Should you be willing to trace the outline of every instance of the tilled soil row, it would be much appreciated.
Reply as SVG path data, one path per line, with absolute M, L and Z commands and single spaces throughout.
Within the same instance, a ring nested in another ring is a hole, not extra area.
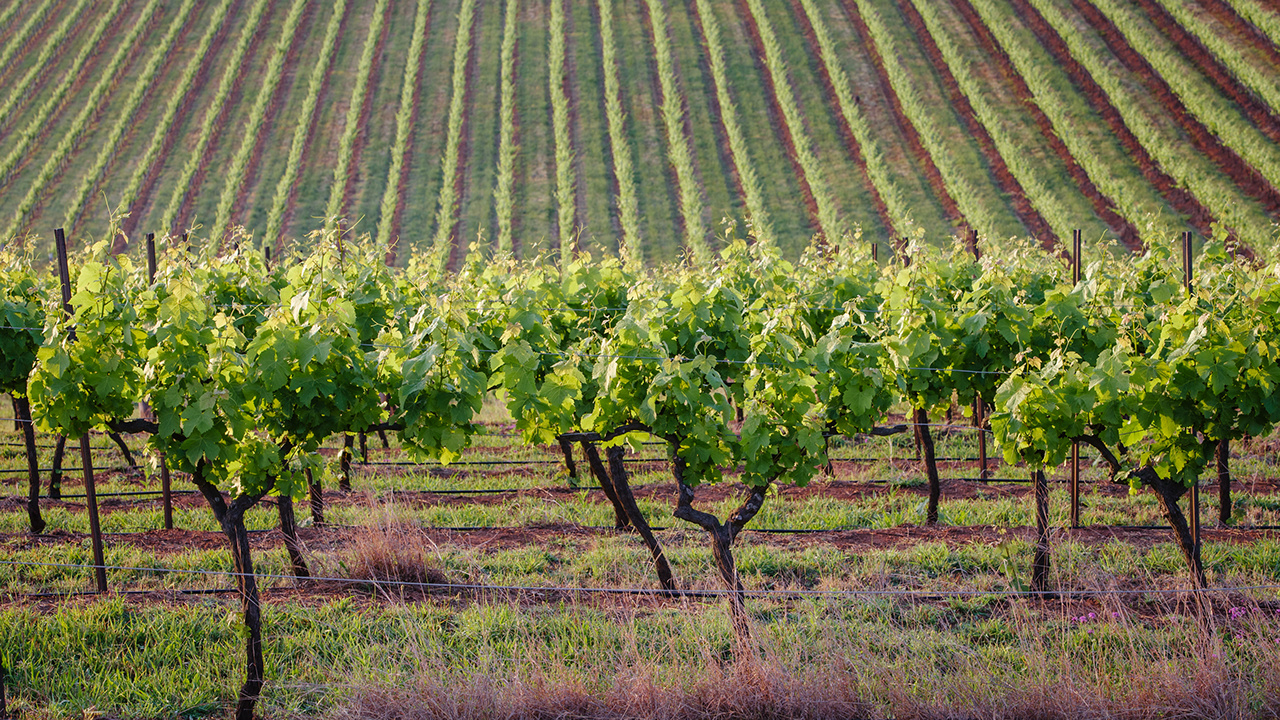
M 464 70 L 465 80 L 460 127 L 457 166 L 451 170 L 453 174 L 454 194 L 457 203 L 452 225 L 446 237 L 451 238 L 447 266 L 450 272 L 456 271 L 463 258 L 468 241 L 459 235 L 459 231 L 462 226 L 462 216 L 468 195 L 468 186 L 465 170 L 468 166 L 471 153 L 471 115 L 473 111 L 472 99 L 476 93 L 478 58 L 477 39 L 482 22 L 475 15 L 484 11 L 483 7 L 474 8 L 471 20 L 467 60 Z M 448 181 L 448 177 L 442 177 L 442 184 Z
M 1100 116 L 1138 166 L 1143 175 L 1178 211 L 1186 214 L 1191 225 L 1203 235 L 1210 236 L 1213 218 L 1207 209 L 1187 190 L 1178 186 L 1176 182 L 1156 164 L 1150 154 L 1127 126 L 1105 92 L 1073 56 L 1057 32 L 1027 0 L 1010 0 L 1016 13 L 1036 35 L 1041 44 L 1051 55 Z
M 763 44 L 755 19 L 746 0 L 737 0 L 739 18 L 743 23 L 751 43 L 751 54 L 767 98 L 767 110 L 771 125 L 776 129 L 793 172 L 799 183 L 802 201 L 807 211 L 811 232 L 818 232 L 821 228 L 817 204 L 807 177 L 799 161 L 792 130 L 786 122 L 781 108 L 777 89 L 766 63 Z
M 1103 13 L 1085 0 L 1072 0 L 1073 6 L 1099 34 L 1113 54 L 1133 73 L 1137 76 L 1190 138 L 1195 148 L 1211 159 L 1218 168 L 1247 194 L 1257 200 L 1270 214 L 1280 212 L 1280 193 L 1255 169 L 1246 162 L 1233 150 L 1225 145 L 1197 118 L 1189 112 L 1183 102 L 1143 56 L 1134 50 L 1127 39 Z
M 858 168 L 865 185 L 868 189 L 876 212 L 885 228 L 893 234 L 895 226 L 892 217 L 880 191 L 873 181 L 868 170 L 866 158 L 839 104 L 839 99 L 832 81 L 829 68 L 823 58 L 819 44 L 811 22 L 800 0 L 791 0 L 792 13 L 796 20 L 809 49 L 810 55 L 814 58 L 818 75 L 829 102 L 828 109 L 835 121 L 841 138 L 850 157 Z
M 1051 121 L 1037 103 L 1025 80 L 1014 66 L 1010 58 L 998 44 L 986 25 L 968 0 L 954 0 L 954 6 L 964 19 L 985 53 L 995 64 L 1000 74 L 1005 78 L 1021 105 L 1034 120 L 1045 141 L 1065 165 L 1070 176 L 1093 206 L 1096 212 L 1120 238 L 1131 251 L 1138 252 L 1143 248 L 1136 227 L 1129 221 L 1116 213 L 1111 202 L 1102 194 L 1053 128 Z
M 932 157 L 924 147 L 917 130 L 907 117 L 899 99 L 893 88 L 879 50 L 854 0 L 842 0 L 841 4 L 847 16 L 857 31 L 858 35 L 872 62 L 883 95 L 890 100 L 895 124 L 908 144 L 911 154 L 916 160 L 935 195 L 939 200 L 948 219 L 958 225 L 967 223 L 954 198 L 948 190 Z
M 1001 192 L 1009 197 L 1018 218 L 1033 237 L 1038 238 L 1046 250 L 1062 249 L 1062 242 L 1041 214 L 1030 202 L 1023 187 L 1009 169 L 986 128 L 978 119 L 967 97 L 961 90 L 955 77 L 919 13 L 911 2 L 904 2 L 899 5 L 909 27 L 916 36 L 928 60 L 941 79 L 952 104 L 971 136 L 977 144 Z

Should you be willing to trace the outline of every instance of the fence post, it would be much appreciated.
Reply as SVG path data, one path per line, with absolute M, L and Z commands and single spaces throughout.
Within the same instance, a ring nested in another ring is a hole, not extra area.
M 80 438 L 80 450 L 83 476 L 85 485 L 86 502 L 89 515 L 92 547 L 95 565 L 95 575 L 97 590 L 102 593 L 107 591 L 102 535 L 99 520 L 89 435 L 86 431 Z M 55 241 L 64 312 L 70 317 L 74 314 L 70 303 L 71 289 L 65 233 L 63 228 L 56 228 L 55 233 Z M 73 326 L 70 331 L 70 341 L 75 342 L 75 332 Z
M 1192 485 L 1189 503 L 1190 527 L 1194 555 L 1199 560 L 1201 553 L 1200 512 L 1200 498 L 1198 477 Z M 1189 296 L 1192 291 L 1193 274 L 1192 235 L 1191 231 L 1184 231 L 1181 237 L 1184 284 Z
M 1079 442 L 1073 442 L 1071 451 L 1070 480 L 1070 524 L 1073 529 L 1080 527 L 1080 479 Z M 1082 233 L 1080 229 L 1073 229 L 1072 268 L 1073 287 L 1080 284 L 1082 273 Z
M 167 530 L 173 530 L 173 519 L 171 479 L 167 463 L 167 457 L 161 453 L 159 460 L 161 482 L 163 514 L 163 527 Z M 147 233 L 146 239 L 147 263 L 149 283 L 154 285 L 157 269 L 157 261 L 155 239 L 155 233 Z

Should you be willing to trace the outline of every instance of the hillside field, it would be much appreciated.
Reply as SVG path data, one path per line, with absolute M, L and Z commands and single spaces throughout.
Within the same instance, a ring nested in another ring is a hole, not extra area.
M 716 250 L 726 219 L 796 254 L 815 234 L 883 243 L 918 233 L 933 239 L 971 230 L 991 239 L 1028 235 L 1051 247 L 1081 229 L 1087 242 L 1114 239 L 1133 249 L 1187 229 L 1207 237 L 1216 222 L 1259 254 L 1274 246 L 1280 198 L 1280 13 L 1262 0 L 647 0 L 340 0 L 327 4 L 298 0 L 9 0 L 0 9 L 0 235 L 51 246 L 52 228 L 65 225 L 73 242 L 106 234 L 111 213 L 125 214 L 121 228 L 135 248 L 142 233 L 182 233 L 222 239 L 240 225 L 264 245 L 280 247 L 340 218 L 356 233 L 371 233 L 399 265 L 414 253 L 432 251 L 448 265 L 476 239 L 521 256 L 583 248 L 614 253 L 621 243 L 652 264 Z

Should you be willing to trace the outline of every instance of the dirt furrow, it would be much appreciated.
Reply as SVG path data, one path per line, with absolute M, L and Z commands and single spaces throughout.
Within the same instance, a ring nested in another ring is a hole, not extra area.
M 599 8 L 597 2 L 588 2 L 590 17 L 592 25 L 591 32 L 593 58 L 598 59 L 597 70 L 600 81 L 600 91 L 596 93 L 597 105 L 596 110 L 601 118 L 607 122 L 606 94 L 604 90 L 604 77 L 609 70 L 604 65 L 603 41 Z M 613 200 L 611 204 L 613 210 L 609 214 L 610 228 L 615 239 L 615 245 L 624 238 L 619 209 L 620 185 L 615 164 L 613 144 L 606 128 L 605 133 L 607 141 L 602 144 L 603 161 L 610 180 L 610 190 Z
M 1010 0 L 1016 13 L 1036 35 L 1042 45 L 1050 54 L 1105 122 L 1110 130 L 1134 160 L 1145 178 L 1165 197 L 1174 208 L 1188 216 L 1190 224 L 1204 236 L 1211 235 L 1210 224 L 1213 220 L 1211 214 L 1191 193 L 1177 185 L 1170 176 L 1161 169 L 1127 126 L 1105 92 L 1073 56 L 1057 32 L 1027 0 Z
M 854 0 L 842 0 L 841 5 L 867 51 L 877 75 L 877 79 L 884 97 L 889 98 L 896 126 L 907 142 L 911 154 L 919 164 L 927 181 L 951 222 L 968 226 L 967 222 L 954 199 L 946 187 L 939 170 L 928 152 L 923 145 L 917 130 L 907 117 L 899 99 L 894 91 L 878 49 Z
M 460 129 L 457 167 L 452 169 L 455 195 L 458 199 L 452 227 L 448 236 L 452 238 L 447 268 L 451 273 L 457 269 L 465 253 L 469 239 L 458 236 L 467 197 L 467 187 L 465 169 L 468 165 L 471 151 L 470 120 L 473 109 L 473 99 L 475 95 L 478 58 L 477 38 L 482 21 L 473 15 L 470 29 L 470 39 L 467 62 L 465 70 L 466 82 L 463 99 L 463 108 Z
M 357 185 L 362 181 L 361 157 L 368 138 L 368 130 L 373 111 L 373 97 L 377 88 L 377 83 L 386 54 L 387 39 L 394 14 L 395 2 L 387 2 L 384 19 L 369 72 L 365 93 L 358 118 L 358 130 L 353 140 L 350 170 L 346 179 L 343 194 L 341 217 L 348 217 L 351 210 Z
M 208 112 L 217 112 L 216 118 L 211 130 L 209 140 L 201 157 L 196 171 L 188 188 L 182 189 L 183 199 L 175 219 L 175 227 L 186 227 L 191 215 L 196 201 L 197 193 L 209 171 L 214 156 L 219 147 L 219 141 L 234 108 L 239 104 L 244 81 L 248 73 L 242 67 L 236 69 L 236 74 L 225 104 L 219 108 L 209 108 Z M 265 21 L 251 29 L 252 36 L 244 58 L 255 58 L 265 34 L 262 30 L 269 24 Z M 273 17 L 278 9 L 278 0 L 271 0 L 265 14 L 265 18 Z
M 650 52 L 646 53 L 644 60 L 650 80 L 650 97 L 660 124 L 663 95 L 659 78 L 654 48 L 655 44 L 654 26 L 646 3 L 642 1 L 636 3 L 646 33 L 649 39 Z M 664 173 L 667 179 L 666 187 L 673 218 L 675 235 L 680 238 L 686 237 L 687 233 L 683 214 L 680 210 L 681 203 L 675 170 L 671 162 L 665 162 Z M 660 133 L 665 137 L 665 132 Z
M 1197 5 L 1207 12 L 1224 25 L 1232 29 L 1237 37 L 1243 40 L 1253 49 L 1266 55 L 1272 67 L 1280 67 L 1280 49 L 1275 46 L 1264 32 L 1253 24 L 1243 18 L 1224 0 L 1198 0 Z
M 799 0 L 791 0 L 792 12 L 797 21 L 808 47 L 828 101 L 828 111 L 834 119 L 843 143 L 855 165 L 859 168 L 865 186 L 869 191 L 873 205 L 885 228 L 892 232 L 895 224 L 879 189 L 872 180 L 863 151 L 847 121 L 845 114 L 838 106 L 839 100 L 827 64 L 824 60 L 814 31 L 808 16 Z
M 314 4 L 307 3 L 299 22 L 297 31 L 288 48 L 281 73 L 282 78 L 265 110 L 263 123 L 257 137 L 245 172 L 244 181 L 237 191 L 236 197 L 231 209 L 229 225 L 233 226 L 244 218 L 248 210 L 246 206 L 248 198 L 253 197 L 257 184 L 257 176 L 265 151 L 268 137 L 277 117 L 287 104 L 292 85 L 282 79 L 296 77 L 296 68 L 302 46 L 316 15 Z
M 765 62 L 763 42 L 754 18 L 745 0 L 737 0 L 737 7 L 751 44 L 750 51 L 757 73 L 764 88 L 767 99 L 767 110 L 771 125 L 776 128 L 792 170 L 799 183 L 802 199 L 809 218 L 810 233 L 820 232 L 821 227 L 817 204 L 807 177 L 799 161 L 791 129 L 785 121 L 778 96 L 778 92 Z
M 1129 71 L 1137 76 L 1188 136 L 1197 150 L 1209 158 L 1228 177 L 1247 194 L 1260 202 L 1269 213 L 1280 213 L 1280 193 L 1267 182 L 1265 178 L 1247 163 L 1233 150 L 1225 145 L 1197 118 L 1188 111 L 1185 105 L 1147 60 L 1130 45 L 1127 39 L 1102 12 L 1085 0 L 1072 0 L 1072 4 L 1084 19 L 1097 31 L 1111 51 Z
M 952 0 L 954 6 L 965 20 L 987 56 L 993 60 L 1000 74 L 1006 79 L 1020 104 L 1032 117 L 1046 142 L 1065 165 L 1069 174 L 1092 204 L 1096 212 L 1131 250 L 1138 251 L 1142 247 L 1136 227 L 1130 222 L 1116 213 L 1108 199 L 1102 195 L 1053 128 L 1052 123 L 1036 102 L 1025 80 L 1018 72 L 976 12 L 969 0 Z
M 290 189 L 281 218 L 282 235 L 274 240 L 275 244 L 274 252 L 278 255 L 283 251 L 286 244 L 287 230 L 296 212 L 300 183 L 295 182 Z M 315 140 L 321 112 L 312 113 L 310 124 L 305 134 L 299 162 L 305 167 L 309 153 Z M 324 107 L 331 87 L 332 68 L 337 56 L 335 51 L 331 57 L 329 66 L 325 71 L 317 100 L 317 107 Z M 347 4 L 335 38 L 335 46 L 341 42 L 351 17 L 351 4 Z
M 46 40 L 48 36 L 57 25 L 65 5 L 72 0 L 60 0 L 48 13 L 37 29 L 26 40 L 21 49 L 14 54 L 9 66 L 0 71 L 0 87 L 9 87 L 15 80 L 14 76 L 22 66 L 18 59 L 25 57 L 30 50 Z M 70 34 L 74 37 L 78 36 L 91 17 L 87 14 L 79 20 L 78 25 Z M 34 99 L 37 95 L 36 90 L 47 82 L 47 77 L 37 80 L 32 89 L 27 95 L 27 100 Z M 12 117 L 22 110 L 22 106 L 17 106 L 11 116 Z M 68 43 L 66 47 L 70 48 L 74 46 Z
M 208 51 L 203 58 L 190 60 L 201 64 L 187 94 L 183 99 L 171 125 L 163 129 L 164 135 L 162 146 L 152 163 L 146 170 L 133 205 L 138 211 L 131 210 L 128 215 L 122 222 L 122 231 L 127 236 L 132 236 L 141 220 L 141 209 L 146 206 L 164 165 L 169 158 L 177 141 L 180 129 L 185 125 L 195 98 L 198 97 L 207 80 L 215 59 L 225 44 L 231 25 L 230 18 L 234 17 L 245 0 L 239 0 L 229 9 L 227 18 L 211 42 Z
M 1019 181 L 1012 174 L 986 128 L 977 117 L 967 97 L 961 90 L 956 80 L 940 50 L 912 2 L 899 2 L 900 9 L 930 63 L 941 79 L 953 106 L 956 110 L 969 134 L 976 142 L 1001 192 L 1009 196 L 1016 214 L 1024 226 L 1047 250 L 1060 246 L 1061 241 L 1038 210 L 1032 205 Z
M 1152 0 L 1135 0 L 1146 16 L 1215 86 L 1239 106 L 1255 127 L 1273 142 L 1280 142 L 1280 121 L 1215 57 L 1208 50 L 1199 39 L 1184 29 L 1160 3 Z

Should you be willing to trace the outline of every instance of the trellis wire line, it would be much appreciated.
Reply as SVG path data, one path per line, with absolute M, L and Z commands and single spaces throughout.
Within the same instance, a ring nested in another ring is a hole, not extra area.
M 804 590 L 750 589 L 743 591 L 745 595 L 755 597 L 960 597 L 985 596 L 1014 597 L 1040 597 L 1045 595 L 1106 596 L 1189 594 L 1197 591 L 1189 589 L 1132 589 L 1047 591 L 1021 590 L 987 591 L 977 590 Z M 706 597 L 722 597 L 738 593 L 730 590 L 718 589 L 688 591 L 627 587 L 620 588 L 499 585 L 486 585 L 467 583 L 436 583 L 389 580 L 385 581 L 339 577 L 311 576 L 306 580 L 344 584 L 367 584 L 428 589 L 541 593 L 560 593 L 613 594 L 677 596 L 693 594 Z M 298 580 L 294 575 L 267 573 L 238 573 L 233 570 L 215 570 L 57 563 L 0 560 L 0 565 L 31 567 L 45 567 L 92 570 L 101 566 L 104 570 L 231 577 L 252 576 L 257 579 Z M 1198 592 L 1227 593 L 1280 590 L 1280 585 L 1240 586 L 1203 588 Z

